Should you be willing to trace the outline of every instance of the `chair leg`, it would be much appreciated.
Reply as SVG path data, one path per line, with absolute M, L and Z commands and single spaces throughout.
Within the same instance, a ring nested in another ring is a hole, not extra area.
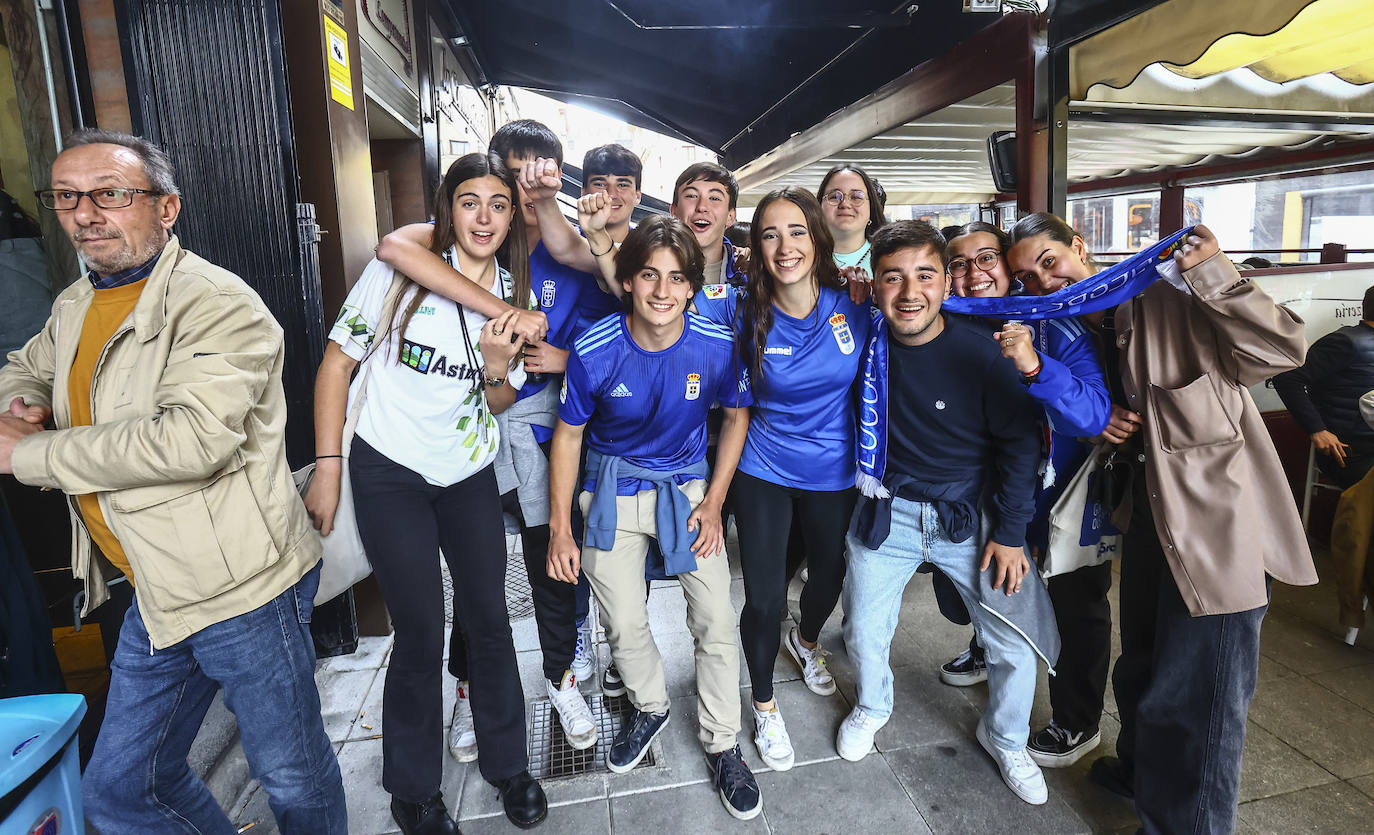
M 1310 446 L 1306 472 L 1301 513 L 1301 522 L 1305 532 L 1308 528 L 1312 493 L 1316 476 L 1315 453 L 1315 446 Z
M 1359 627 L 1351 627 L 1346 630 L 1345 643 L 1350 646 L 1354 646 L 1356 642 L 1360 629 Z M 1367 611 L 1370 602 L 1367 595 L 1362 598 L 1362 610 Z

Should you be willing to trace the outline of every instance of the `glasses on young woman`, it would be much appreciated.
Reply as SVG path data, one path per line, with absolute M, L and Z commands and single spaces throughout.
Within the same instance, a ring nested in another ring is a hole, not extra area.
M 1001 253 L 993 250 L 984 250 L 976 255 L 972 260 L 972 264 L 985 273 L 989 271 L 999 262 Z M 971 260 L 964 258 L 956 258 L 947 264 L 947 273 L 954 278 L 961 278 L 968 274 Z
M 102 209 L 119 209 L 132 205 L 135 195 L 140 194 L 160 195 L 162 192 L 147 189 L 119 187 L 108 187 L 90 191 L 58 190 L 43 190 L 35 191 L 36 196 L 45 208 L 56 211 L 70 211 L 76 208 L 83 197 L 88 197 L 95 206 Z
M 856 189 L 846 193 L 838 188 L 824 194 L 824 200 L 833 206 L 838 207 L 847 200 L 851 205 L 861 205 L 866 202 L 867 196 L 863 190 Z

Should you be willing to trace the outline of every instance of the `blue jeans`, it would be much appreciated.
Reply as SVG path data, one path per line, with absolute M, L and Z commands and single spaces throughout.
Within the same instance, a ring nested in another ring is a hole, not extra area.
M 893 500 L 891 533 L 878 551 L 868 550 L 853 535 L 847 537 L 848 573 L 843 592 L 847 651 L 856 667 L 858 707 L 872 717 L 885 720 L 893 713 L 894 681 L 889 659 L 890 647 L 897 626 L 904 589 L 918 568 L 927 561 L 943 572 L 957 588 L 969 612 L 980 645 L 985 648 L 990 699 L 983 719 L 990 738 L 1000 748 L 1017 751 L 1026 745 L 1037 676 L 1037 657 L 1029 643 L 1003 621 L 984 614 L 978 603 L 980 538 L 976 536 L 958 544 L 950 541 L 938 519 L 934 505 L 897 498 Z
M 154 651 L 135 598 L 126 615 L 111 668 L 112 675 L 104 723 L 82 781 L 85 816 L 104 835 L 123 833 L 236 833 L 207 787 L 189 766 L 187 755 L 216 692 L 223 687 L 226 706 L 235 714 L 251 773 L 264 786 L 281 833 L 347 833 L 347 817 L 339 766 L 324 728 L 314 674 L 316 659 L 309 624 L 320 571 L 318 564 L 290 589 L 258 609 L 207 627 L 171 647 Z

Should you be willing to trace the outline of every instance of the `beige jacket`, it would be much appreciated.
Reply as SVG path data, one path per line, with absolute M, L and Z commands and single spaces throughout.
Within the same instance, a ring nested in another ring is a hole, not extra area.
M 101 511 L 132 565 L 140 611 L 155 648 L 168 647 L 206 627 L 260 607 L 293 586 L 321 557 L 321 545 L 294 487 L 285 456 L 286 405 L 282 383 L 283 332 L 258 295 L 237 276 L 181 249 L 174 236 L 165 248 L 129 319 L 116 330 L 95 367 L 92 385 L 93 426 L 70 428 L 68 378 L 93 290 L 89 280 L 77 280 L 58 297 L 45 327 L 0 368 L 0 403 L 21 395 L 30 403 L 51 405 L 57 430 L 37 433 L 19 442 L 13 457 L 14 474 L 23 483 L 67 492 L 72 518 L 73 574 L 86 583 L 85 615 L 109 596 L 72 496 L 97 492 Z
M 1223 252 L 1182 273 L 1192 296 L 1160 280 L 1117 309 L 1116 325 L 1123 383 L 1130 407 L 1142 414 L 1147 455 L 1147 480 L 1156 528 L 1174 578 L 1193 616 L 1245 611 L 1267 604 L 1265 575 L 1292 585 L 1314 585 L 1318 579 L 1297 509 L 1272 442 L 1247 387 L 1303 363 L 1306 351 L 1303 321 L 1238 273 Z

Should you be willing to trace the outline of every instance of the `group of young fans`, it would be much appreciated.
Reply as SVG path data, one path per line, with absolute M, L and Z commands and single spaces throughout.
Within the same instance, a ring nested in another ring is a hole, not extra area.
M 632 707 L 605 760 L 612 773 L 633 770 L 671 718 L 664 668 L 648 624 L 648 581 L 671 578 L 681 583 L 695 647 L 699 735 L 725 810 L 744 820 L 762 811 L 761 791 L 736 742 L 742 724 L 737 647 L 742 645 L 751 685 L 754 742 L 767 768 L 789 770 L 797 754 L 773 691 L 774 664 L 783 646 L 818 697 L 836 692 L 820 632 L 843 598 L 845 650 L 855 669 L 857 704 L 837 730 L 836 749 L 845 760 L 862 760 L 893 711 L 894 681 L 888 657 L 908 581 L 933 568 L 942 610 L 973 625 L 974 641 L 939 673 L 951 685 L 988 681 L 990 700 L 974 734 L 1018 798 L 1039 805 L 1049 797 L 1040 766 L 1067 766 L 1097 746 L 1110 651 L 1109 563 L 1042 581 L 1033 561 L 1046 549 L 1048 510 L 1099 439 L 1147 461 L 1135 391 L 1148 374 L 1123 380 L 1117 353 L 1129 342 L 1110 312 L 1038 323 L 992 322 L 941 312 L 946 297 L 1051 293 L 1096 271 L 1080 236 L 1054 215 L 1030 215 L 1009 234 L 984 222 L 941 232 L 920 221 L 885 222 L 881 189 L 861 168 L 839 166 L 813 192 L 789 186 L 770 193 L 755 208 L 746 250 L 726 240 L 739 192 L 733 175 L 716 163 L 691 164 L 676 181 L 670 214 L 630 224 L 642 187 L 640 159 L 616 144 L 587 152 L 577 228 L 560 211 L 562 143 L 546 126 L 525 119 L 500 128 L 486 153 L 460 157 L 442 178 L 434 221 L 390 233 L 340 310 L 316 384 L 317 470 L 305 503 L 321 532 L 330 532 L 345 467 L 351 479 L 359 531 L 394 621 L 395 640 L 384 687 L 383 784 L 403 832 L 457 832 L 441 797 L 443 604 L 436 550 L 447 562 L 455 593 L 448 671 L 459 681 L 448 747 L 459 760 L 476 759 L 516 825 L 534 826 L 548 814 L 543 791 L 527 770 L 524 700 L 504 599 L 503 510 L 518 519 L 535 608 L 548 696 L 572 748 L 595 746 L 598 728 L 579 685 L 595 668 L 588 595 L 593 592 L 611 652 L 601 692 L 628 695 Z M 1168 715 L 1150 660 L 1188 635 L 1154 635 L 1154 620 L 1134 634 L 1130 672 L 1118 665 L 1119 754 L 1094 763 L 1095 778 L 1136 799 L 1146 826 L 1176 832 L 1173 821 L 1223 821 L 1234 813 L 1239 757 L 1211 757 L 1206 724 L 1243 738 L 1246 679 L 1216 683 L 1203 720 L 1171 714 L 1169 731 L 1147 741 L 1145 700 Z M 1166 744 L 1192 740 L 1199 720 L 1205 752 L 1158 783 L 1132 772 Z M 1030 716 L 1040 659 L 1051 665 L 1052 722 L 1031 735 Z M 1200 226 L 1175 257 L 1189 276 L 1218 251 L 1214 238 Z M 724 545 L 729 516 L 736 527 L 746 600 L 737 617 Z M 797 625 L 781 630 L 788 584 L 803 558 L 807 565 Z M 1154 527 L 1141 464 L 1135 526 Z M 1214 705 L 1243 696 L 1239 719 Z

